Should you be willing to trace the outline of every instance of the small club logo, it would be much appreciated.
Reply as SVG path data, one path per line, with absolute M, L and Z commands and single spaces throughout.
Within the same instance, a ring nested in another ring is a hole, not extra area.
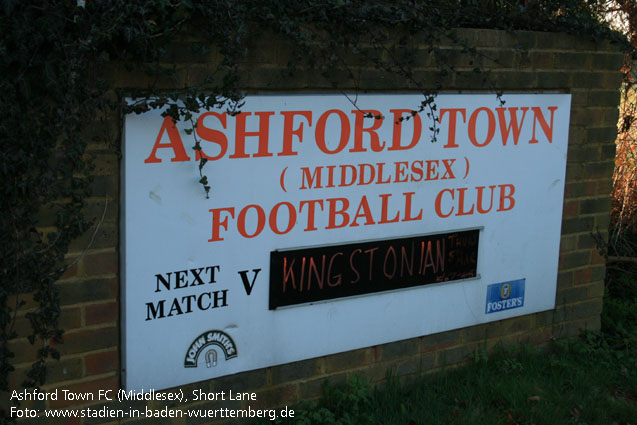
M 196 337 L 189 346 L 187 350 L 184 362 L 184 367 L 191 368 L 197 367 L 200 354 L 205 351 L 205 361 L 208 368 L 216 366 L 218 359 L 218 350 L 222 351 L 226 360 L 237 357 L 237 349 L 235 344 L 231 337 L 223 331 L 217 330 L 210 330 Z

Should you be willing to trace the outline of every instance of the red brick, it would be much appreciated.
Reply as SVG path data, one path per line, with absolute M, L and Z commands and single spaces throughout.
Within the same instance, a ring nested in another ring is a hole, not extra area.
M 595 194 L 600 195 L 607 195 L 611 193 L 613 184 L 612 185 L 612 180 L 608 179 L 604 179 L 597 182 L 597 188 Z M 613 148 L 614 150 L 614 145 Z
M 63 343 L 57 345 L 58 350 L 63 354 L 72 354 L 99 350 L 117 346 L 118 340 L 118 332 L 116 327 L 109 327 L 105 328 L 82 330 L 65 333 L 63 336 Z
M 368 364 L 374 360 L 375 350 L 364 348 L 358 350 L 350 351 L 327 356 L 325 359 L 325 372 L 329 374 L 349 369 L 353 369 Z
M 380 346 L 375 346 L 374 349 L 374 362 L 379 362 L 382 354 L 382 347 Z
M 118 226 L 114 223 L 111 224 L 102 222 L 98 229 L 94 226 L 89 229 L 80 237 L 74 240 L 72 244 L 68 247 L 70 252 L 82 252 L 88 248 L 94 249 L 109 248 L 116 245 L 118 240 Z M 100 217 L 94 220 L 99 221 Z
M 214 384 L 216 389 L 231 389 L 236 392 L 252 390 L 264 387 L 268 384 L 268 376 L 267 369 L 256 369 L 258 370 L 248 371 L 222 377 L 215 379 Z
M 553 331 L 552 327 L 545 327 L 547 328 L 533 330 L 524 336 L 524 340 L 529 343 L 535 345 L 539 345 L 546 342 L 550 341 L 553 337 Z
M 604 291 L 605 287 L 603 281 L 597 281 L 588 287 L 588 297 L 591 298 L 601 297 L 604 295 Z
M 376 347 L 376 361 L 380 361 L 383 362 L 418 354 L 419 350 L 419 340 L 415 338 L 404 340 L 386 344 Z M 381 349 L 380 354 L 380 359 L 378 358 L 379 348 Z
M 109 175 L 117 172 L 118 168 L 118 160 L 117 156 L 113 153 L 102 153 L 94 154 L 93 157 L 94 161 L 93 162 L 95 167 L 93 171 L 94 175 Z
M 586 182 L 576 182 L 566 183 L 565 188 L 565 194 L 566 198 L 577 198 L 587 196 L 591 196 L 597 194 L 597 183 L 593 181 Z
M 117 298 L 119 287 L 117 278 L 94 278 L 96 279 L 77 280 L 60 283 L 58 285 L 60 292 L 61 305 L 69 305 L 93 302 L 103 302 Z
M 41 347 L 42 343 L 38 338 L 35 342 L 35 345 L 30 344 L 26 338 L 22 338 L 15 340 L 11 340 L 8 345 L 10 350 L 15 354 L 14 364 L 26 362 L 33 362 L 37 357 L 37 350 Z
M 74 277 L 77 276 L 78 270 L 78 264 L 74 259 L 70 261 L 73 263 L 71 264 L 70 264 L 61 277 L 60 280 L 69 279 Z
M 550 325 L 554 322 L 553 321 L 554 314 L 552 310 L 548 310 L 548 311 L 541 312 L 539 313 L 535 313 L 535 317 L 534 326 L 536 328 L 541 328 L 545 326 Z
M 599 316 L 595 316 L 587 319 L 586 320 L 584 329 L 591 331 L 596 331 L 600 330 L 601 326 L 601 317 Z
M 556 323 L 553 328 L 553 333 L 555 337 L 559 339 L 571 337 L 578 335 L 581 329 L 585 327 L 586 320 L 582 320 L 578 322 Z
M 564 217 L 570 217 L 578 215 L 579 209 L 580 201 L 575 200 L 573 201 L 566 201 L 564 205 L 563 214 Z
M 79 328 L 81 325 L 81 309 L 78 307 L 74 308 L 62 308 L 59 320 L 59 325 L 62 329 L 67 330 Z
M 575 319 L 583 319 L 591 317 L 598 317 L 601 313 L 603 305 L 603 301 L 600 297 L 592 300 L 579 303 L 573 306 L 573 315 Z
M 285 383 L 297 380 L 306 379 L 316 375 L 320 369 L 320 362 L 315 359 L 304 360 L 273 367 L 271 369 L 272 384 L 276 385 L 281 383 Z
M 256 395 L 256 402 L 249 402 L 250 406 L 255 409 L 270 409 L 274 407 L 281 407 L 287 404 L 290 404 L 297 400 L 298 388 L 296 384 L 290 384 L 284 386 L 270 389 L 259 392 Z
M 450 347 L 460 343 L 461 339 L 461 333 L 458 329 L 453 331 L 450 331 L 423 337 L 421 341 L 421 352 L 426 353 L 441 350 L 439 349 Z
M 592 274 L 592 270 L 589 268 L 585 268 L 587 269 L 579 270 L 574 272 L 574 281 L 575 285 L 588 284 L 591 280 Z
M 560 242 L 560 252 L 563 253 L 574 251 L 577 247 L 577 236 L 574 236 L 570 235 L 568 236 L 562 236 Z
M 487 337 L 488 339 L 500 337 L 528 330 L 531 326 L 531 316 L 527 315 L 493 322 L 486 324 L 487 330 Z
M 85 256 L 82 260 L 82 267 L 84 275 L 91 276 L 96 275 L 113 274 L 118 272 L 118 254 L 115 252 L 104 252 Z
M 73 380 L 79 380 L 84 376 L 83 359 L 76 357 L 64 357 L 59 360 L 51 360 L 47 362 L 47 373 L 46 384 L 50 385 L 56 383 Z
M 436 358 L 436 366 L 440 366 L 444 367 L 458 364 L 468 360 L 469 355 L 474 352 L 475 349 L 479 348 L 479 344 L 471 344 L 467 345 L 464 345 L 452 348 L 442 351 L 438 351 Z
M 118 302 L 109 302 L 100 304 L 88 305 L 85 308 L 85 324 L 90 325 L 112 323 L 117 321 L 119 313 Z
M 85 356 L 85 367 L 86 375 L 95 375 L 117 371 L 119 368 L 119 356 L 117 351 L 108 351 Z
M 604 114 L 603 110 L 596 108 L 578 108 L 572 110 L 571 117 L 571 125 L 578 125 L 583 126 L 590 125 L 590 123 L 595 123 L 602 122 Z
M 26 377 L 26 372 L 30 369 L 30 365 L 27 369 L 26 365 L 25 367 L 16 367 L 14 371 L 10 372 L 8 375 L 8 387 L 11 389 L 16 389 L 21 386 L 21 382 L 22 383 Z
M 561 271 L 563 272 L 558 272 L 558 276 L 557 285 L 558 289 L 562 289 L 569 288 L 573 286 L 573 278 L 574 273 L 571 271 Z
M 487 339 L 487 327 L 485 324 L 464 328 L 462 331 L 463 336 L 462 341 L 466 343 L 471 342 L 482 341 Z
M 18 315 L 16 318 L 14 325 L 14 331 L 20 336 L 24 336 L 28 335 L 31 331 L 32 330 L 30 320 L 25 317 L 22 315 Z
M 590 254 L 588 251 L 577 251 L 564 254 L 560 254 L 559 259 L 559 265 L 560 269 L 568 269 L 585 266 L 589 264 Z
M 15 295 L 9 296 L 8 301 L 11 306 L 21 305 L 19 304 L 24 303 L 23 305 L 19 307 L 19 310 L 23 312 L 27 310 L 33 309 L 39 306 L 39 303 L 34 300 L 32 293 L 25 293 L 17 295 L 17 300 Z
M 569 304 L 587 299 L 588 297 L 588 290 L 584 285 L 557 291 L 556 300 L 558 304 L 563 305 Z
M 331 385 L 338 385 L 346 383 L 348 378 L 346 373 L 340 373 L 342 374 L 330 375 L 329 377 L 325 377 L 309 380 L 299 385 L 299 397 L 304 400 L 308 400 L 317 399 L 323 395 L 323 389 L 325 388 L 325 384 L 328 383 Z M 386 367 L 383 367 L 383 374 L 386 375 Z
M 590 265 L 605 264 L 606 260 L 597 250 L 593 250 L 592 254 L 591 255 L 591 260 Z

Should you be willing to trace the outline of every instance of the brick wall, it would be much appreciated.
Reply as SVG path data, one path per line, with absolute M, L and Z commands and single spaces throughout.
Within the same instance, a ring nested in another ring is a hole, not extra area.
M 459 30 L 459 35 L 474 42 L 483 56 L 482 66 L 489 71 L 493 87 L 508 92 L 565 92 L 573 95 L 556 306 L 555 310 L 515 318 L 234 375 L 181 387 L 188 393 L 194 389 L 213 390 L 256 391 L 259 406 L 272 407 L 320 396 L 322 385 L 326 380 L 337 382 L 353 375 L 363 376 L 374 383 L 383 381 L 388 370 L 401 378 L 463 362 L 475 350 L 501 341 L 505 343 L 526 342 L 541 345 L 552 339 L 576 335 L 579 329 L 599 329 L 605 269 L 604 259 L 598 255 L 590 232 L 599 231 L 605 237 L 609 222 L 611 176 L 613 171 L 622 55 L 609 42 L 594 42 L 562 34 L 527 32 L 506 33 L 500 30 Z M 51 361 L 45 390 L 68 389 L 77 392 L 96 392 L 100 389 L 118 389 L 120 385 L 119 256 L 119 158 L 112 146 L 119 146 L 120 116 L 106 116 L 89 130 L 96 141 L 88 148 L 96 163 L 93 197 L 88 200 L 86 214 L 100 224 L 74 243 L 67 259 L 72 265 L 59 282 L 62 304 L 61 325 L 65 330 L 61 361 Z M 253 71 L 245 78 L 248 91 L 330 91 L 331 83 L 310 70 L 301 69 L 292 77 L 280 78 L 288 52 L 284 44 L 263 40 L 245 66 Z M 473 67 L 461 53 L 447 48 L 458 72 L 445 80 L 445 91 L 488 91 L 481 75 L 473 72 Z M 194 56 L 182 45 L 176 44 L 169 57 L 180 65 L 182 84 L 199 74 L 217 59 L 215 50 L 208 57 Z M 393 79 L 373 69 L 360 69 L 362 89 L 384 91 L 414 89 L 412 82 Z M 17 371 L 11 377 L 10 388 L 19 388 L 21 377 L 35 355 L 35 349 L 24 338 L 11 342 L 16 355 Z M 416 80 L 430 81 L 433 75 L 428 54 L 424 50 L 414 65 Z M 38 402 L 23 402 L 23 407 L 91 406 L 101 408 L 101 402 Z M 117 69 L 113 74 L 121 87 L 133 87 L 146 83 L 133 74 Z M 147 402 L 137 401 L 128 405 L 110 404 L 115 408 L 144 408 Z M 68 423 L 102 423 L 108 419 L 83 419 Z M 29 325 L 22 316 L 17 322 L 20 329 Z M 34 305 L 26 296 L 27 304 L 22 314 Z M 215 402 L 203 402 L 196 407 L 212 406 Z M 148 402 L 153 408 L 164 408 L 156 402 Z M 133 423 L 155 423 L 136 419 Z M 185 419 L 176 419 L 174 423 L 185 423 Z M 233 407 L 231 402 L 222 407 Z M 179 408 L 195 407 L 191 404 Z

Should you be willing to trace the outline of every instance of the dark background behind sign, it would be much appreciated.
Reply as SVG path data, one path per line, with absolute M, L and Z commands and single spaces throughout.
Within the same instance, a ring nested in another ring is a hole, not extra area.
M 479 230 L 471 230 L 394 239 L 271 252 L 269 309 L 274 309 L 278 307 L 411 287 L 467 278 L 476 276 Z

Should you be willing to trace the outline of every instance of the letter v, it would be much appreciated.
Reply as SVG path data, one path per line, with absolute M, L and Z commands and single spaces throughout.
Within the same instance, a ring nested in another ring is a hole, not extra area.
M 261 270 L 262 269 L 253 269 L 254 275 L 251 282 L 250 283 L 247 276 L 248 270 L 241 271 L 237 272 L 240 274 L 246 293 L 248 296 L 251 294 L 256 278 Z

